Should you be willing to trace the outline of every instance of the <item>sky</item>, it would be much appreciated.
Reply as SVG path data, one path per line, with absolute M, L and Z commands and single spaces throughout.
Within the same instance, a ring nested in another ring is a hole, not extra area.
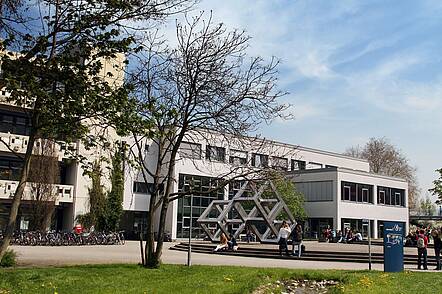
M 279 88 L 290 93 L 282 100 L 292 105 L 291 110 L 296 117 L 292 121 L 276 121 L 270 125 L 262 127 L 261 133 L 264 137 L 285 142 L 342 153 L 347 148 L 354 145 L 362 145 L 372 137 L 385 137 L 402 151 L 417 170 L 418 180 L 424 196 L 437 176 L 436 169 L 442 166 L 442 1 L 408 1 L 404 0 L 390 1 L 345 1 L 245 0 L 202 0 L 196 10 L 212 11 L 215 21 L 222 22 L 231 29 L 243 29 L 252 37 L 248 54 L 265 58 L 275 56 L 281 59 Z

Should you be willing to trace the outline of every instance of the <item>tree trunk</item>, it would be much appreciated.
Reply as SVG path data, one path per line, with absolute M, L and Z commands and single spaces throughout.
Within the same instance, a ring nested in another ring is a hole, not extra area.
M 154 262 L 154 254 L 155 256 L 154 247 L 154 212 L 151 208 L 152 206 L 151 206 L 148 211 L 147 216 L 147 235 L 145 249 L 145 262 L 144 266 L 150 268 L 155 268 L 159 266 Z
M 169 203 L 170 202 L 165 199 L 164 198 L 161 208 L 159 225 L 158 232 L 158 238 L 154 259 L 155 263 L 159 266 L 161 262 L 161 258 L 163 246 L 165 225 L 166 217 L 169 204 Z
M 33 149 L 34 144 L 36 135 L 34 129 L 31 129 L 25 156 L 24 158 L 24 162 L 20 177 L 18 186 L 15 192 L 9 215 L 8 223 L 6 229 L 3 240 L 1 244 L 0 251 L 0 261 L 6 252 L 11 240 L 15 229 L 18 212 L 21 200 L 23 196 L 28 179 L 29 172 Z

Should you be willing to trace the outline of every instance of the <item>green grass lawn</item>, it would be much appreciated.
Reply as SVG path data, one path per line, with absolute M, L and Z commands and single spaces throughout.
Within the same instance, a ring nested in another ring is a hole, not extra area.
M 189 268 L 178 265 L 164 265 L 159 269 L 151 270 L 142 268 L 136 265 L 91 265 L 83 266 L 52 268 L 32 268 L 0 269 L 0 293 L 56 293 L 60 294 L 69 293 L 207 293 L 250 293 L 260 285 L 271 283 L 277 280 L 293 279 L 333 279 L 341 281 L 340 286 L 331 292 L 335 293 L 442 293 L 442 281 L 440 273 L 420 273 L 416 272 L 390 273 L 361 271 L 297 270 L 265 268 L 232 267 L 210 266 L 193 266 Z

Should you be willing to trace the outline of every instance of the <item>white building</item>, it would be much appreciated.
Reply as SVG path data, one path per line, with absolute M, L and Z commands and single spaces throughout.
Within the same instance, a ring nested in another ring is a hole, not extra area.
M 350 227 L 359 231 L 366 235 L 368 226 L 362 224 L 362 220 L 369 220 L 372 228 L 372 237 L 380 237 L 384 221 L 399 221 L 408 225 L 407 191 L 407 182 L 401 179 L 377 175 L 369 173 L 369 165 L 367 161 L 331 152 L 271 141 L 243 140 L 240 144 L 216 135 L 202 137 L 196 134 L 188 136 L 187 141 L 181 145 L 180 155 L 175 170 L 176 183 L 173 191 L 179 191 L 189 179 L 203 191 L 208 189 L 215 178 L 228 173 L 232 166 L 245 165 L 253 166 L 268 165 L 287 171 L 289 176 L 296 183 L 297 189 L 305 195 L 305 206 L 308 217 L 307 225 L 313 237 L 327 226 L 339 230 Z M 180 199 L 170 204 L 167 219 L 167 231 L 175 238 L 183 238 L 188 236 L 190 220 L 193 224 L 193 236 L 203 237 L 203 232 L 198 227 L 196 220 L 212 200 L 232 197 L 238 187 L 230 185 L 223 190 L 207 195 L 193 195 L 193 210 L 191 218 L 189 198 Z M 126 180 L 124 204 L 125 214 L 123 218 L 124 229 L 129 232 L 136 232 L 145 221 L 144 212 L 148 210 L 149 196 L 148 189 L 140 173 L 128 167 L 126 171 Z M 145 161 L 152 165 L 156 154 L 153 142 L 146 142 Z

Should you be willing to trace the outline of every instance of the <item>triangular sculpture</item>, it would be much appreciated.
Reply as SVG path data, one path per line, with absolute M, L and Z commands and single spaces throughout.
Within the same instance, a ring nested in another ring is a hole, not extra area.
M 259 242 L 270 243 L 277 242 L 277 238 L 280 227 L 283 220 L 277 218 L 281 213 L 285 213 L 285 220 L 290 226 L 293 231 L 296 222 L 292 214 L 278 192 L 272 181 L 266 181 L 258 189 L 255 182 L 246 181 L 241 187 L 231 200 L 216 200 L 212 201 L 199 218 L 198 222 L 200 226 L 205 232 L 212 242 L 219 241 L 221 233 L 225 233 L 228 236 L 231 232 L 236 239 L 244 231 L 248 228 L 256 237 Z M 271 190 L 271 196 L 267 192 L 265 198 L 263 193 L 267 190 Z M 229 226 L 237 226 L 237 228 L 229 230 Z M 253 205 L 247 209 L 243 207 L 251 204 Z M 248 193 L 244 192 L 248 189 Z

